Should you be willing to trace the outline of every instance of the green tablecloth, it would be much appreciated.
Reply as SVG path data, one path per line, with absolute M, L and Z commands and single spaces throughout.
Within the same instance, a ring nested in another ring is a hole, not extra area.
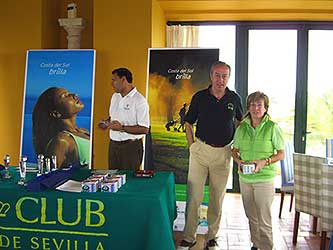
M 115 250 L 169 250 L 174 249 L 172 226 L 176 213 L 174 178 L 173 174 L 169 172 L 157 172 L 152 179 L 142 179 L 134 178 L 131 173 L 127 171 L 127 183 L 116 193 L 76 193 L 57 191 L 29 192 L 23 187 L 16 184 L 17 178 L 8 180 L 0 179 L 0 249 L 16 249 L 27 250 L 32 249 L 55 250 L 90 250 L 94 249 Z M 80 170 L 74 179 L 78 180 L 83 179 L 90 174 L 90 170 Z

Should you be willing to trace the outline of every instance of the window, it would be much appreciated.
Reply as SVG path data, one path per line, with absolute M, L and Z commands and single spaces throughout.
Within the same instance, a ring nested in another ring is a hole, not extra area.
M 231 69 L 231 74 L 228 85 L 229 88 L 234 90 L 235 86 L 235 30 L 236 30 L 234 25 L 214 25 L 210 26 L 208 25 L 204 25 L 199 27 L 199 47 L 204 48 L 219 48 L 219 60 L 225 62 L 230 65 Z
M 189 22 L 195 25 L 199 25 L 199 46 L 220 48 L 220 60 L 225 61 L 232 66 L 232 75 L 229 83 L 229 87 L 236 90 L 241 96 L 244 102 L 247 95 L 257 90 L 264 92 L 269 96 L 271 102 L 269 111 L 274 121 L 278 122 L 284 133 L 286 141 L 294 141 L 296 152 L 324 156 L 325 152 L 324 138 L 333 138 L 333 76 L 331 72 L 331 58 L 333 58 L 333 22 L 219 22 L 209 23 Z M 238 177 L 237 171 L 234 166 L 233 176 L 235 181 Z M 238 186 L 232 188 L 237 191 Z M 233 181 L 236 186 L 237 182 Z
M 270 102 L 268 113 L 272 118 L 273 121 L 277 122 L 283 132 L 285 141 L 293 141 L 295 100 L 296 78 L 297 41 L 297 30 L 249 30 L 249 37 L 248 84 L 248 94 L 252 93 L 256 91 L 264 92 L 269 98 Z M 275 181 L 275 187 L 280 189 L 281 185 L 280 167 L 278 171 Z
M 332 48 L 333 40 L 333 30 L 309 30 L 309 42 L 308 81 L 308 94 L 307 117 L 307 130 L 308 132 L 306 144 L 306 153 L 309 154 L 325 157 L 325 138 L 333 138 L 333 75 L 331 71 L 332 70 L 333 46 Z

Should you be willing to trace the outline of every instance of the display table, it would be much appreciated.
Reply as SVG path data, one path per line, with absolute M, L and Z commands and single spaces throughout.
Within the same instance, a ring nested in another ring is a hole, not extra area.
M 27 192 L 24 187 L 16 184 L 18 175 L 12 167 L 11 174 L 17 177 L 8 180 L 0 179 L 0 249 L 12 249 L 75 250 L 158 250 L 174 250 L 172 226 L 176 215 L 175 190 L 173 172 L 157 172 L 152 179 L 142 179 L 134 178 L 131 172 L 127 172 L 127 183 L 116 193 L 76 193 L 59 191 Z M 82 180 L 90 174 L 90 170 L 82 169 L 72 179 Z

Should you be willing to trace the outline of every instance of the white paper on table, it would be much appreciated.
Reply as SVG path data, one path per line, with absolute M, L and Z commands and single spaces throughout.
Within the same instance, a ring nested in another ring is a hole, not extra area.
M 61 185 L 56 188 L 58 190 L 70 192 L 81 192 L 81 182 L 77 181 L 69 180 L 67 181 Z

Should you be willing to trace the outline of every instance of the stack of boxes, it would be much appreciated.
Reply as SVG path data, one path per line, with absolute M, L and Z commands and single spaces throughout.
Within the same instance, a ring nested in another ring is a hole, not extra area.
M 85 180 L 84 180 L 81 185 L 81 191 L 84 192 L 99 192 L 97 191 L 106 192 L 110 192 L 114 193 L 118 191 L 126 182 L 126 174 L 116 174 L 112 175 L 108 174 L 104 175 L 100 174 L 94 174 Z

